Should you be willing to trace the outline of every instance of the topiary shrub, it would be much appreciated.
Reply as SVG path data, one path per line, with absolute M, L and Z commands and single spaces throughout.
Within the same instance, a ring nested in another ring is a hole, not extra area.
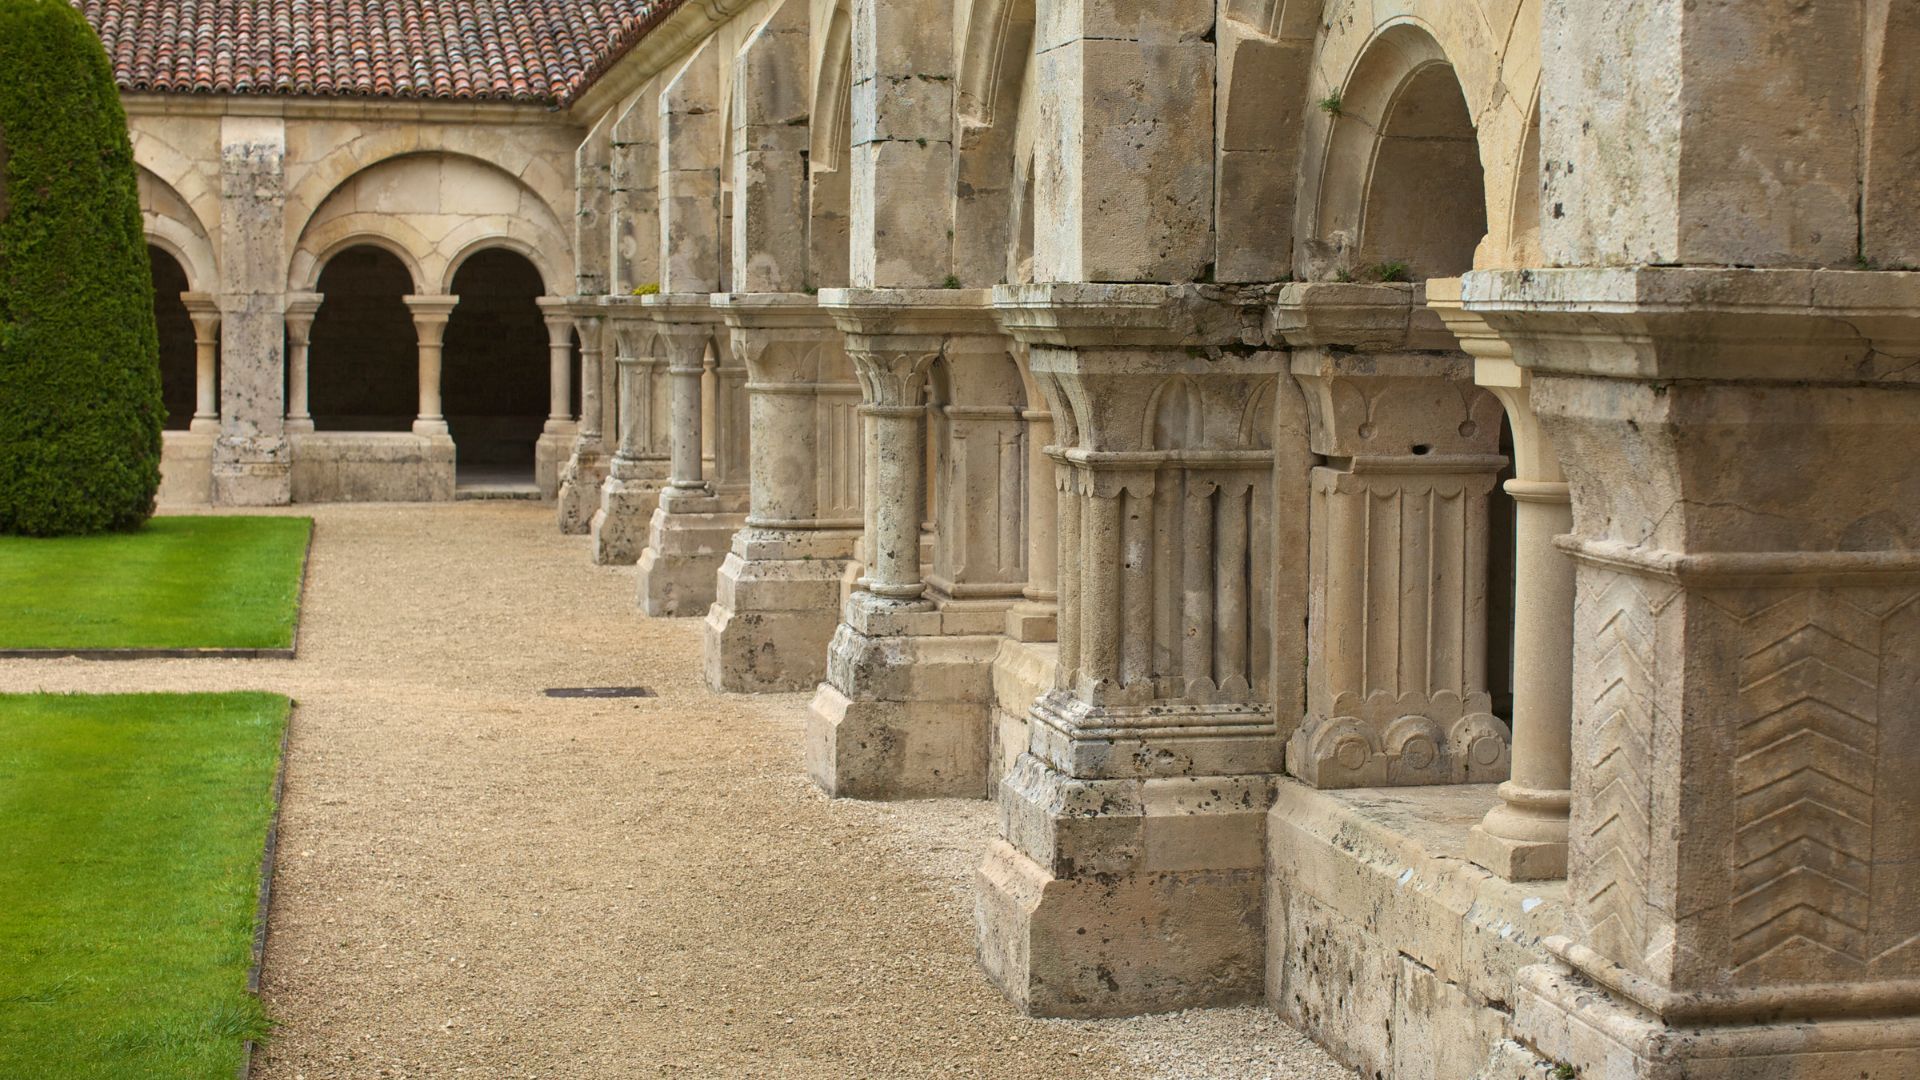
M 126 122 L 105 52 L 82 15 L 63 0 L 0 0 L 0 533 L 55 535 L 135 528 L 151 516 L 157 484 L 163 420 L 152 287 Z

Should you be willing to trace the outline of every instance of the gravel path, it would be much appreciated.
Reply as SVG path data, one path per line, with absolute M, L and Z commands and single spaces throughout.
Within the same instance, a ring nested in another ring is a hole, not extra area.
M 1103 1022 L 1035 1021 L 1013 1013 L 977 972 L 972 956 L 970 874 L 994 827 L 989 804 L 949 800 L 903 804 L 829 802 L 804 781 L 798 753 L 805 695 L 718 696 L 703 689 L 698 620 L 646 620 L 632 605 L 632 570 L 591 567 L 583 538 L 558 536 L 543 504 L 459 503 L 446 506 L 310 506 L 318 525 L 297 661 L 0 661 L 0 691 L 274 689 L 297 699 L 263 989 L 279 1028 L 254 1075 L 275 1080 L 328 1077 L 925 1076 L 1351 1077 L 1267 1012 L 1252 1008 Z M 656 688 L 653 700 L 554 700 L 540 694 L 546 686 L 634 684 Z

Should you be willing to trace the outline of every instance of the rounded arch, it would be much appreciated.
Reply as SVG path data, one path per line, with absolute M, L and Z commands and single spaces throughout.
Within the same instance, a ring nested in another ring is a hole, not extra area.
M 1360 54 L 1340 94 L 1326 156 L 1314 237 L 1341 271 L 1352 272 L 1369 265 L 1385 268 L 1381 276 L 1451 276 L 1471 269 L 1475 250 L 1486 232 L 1486 186 L 1473 119 L 1451 61 L 1437 40 L 1424 28 L 1409 20 L 1388 25 Z
M 851 143 L 850 116 L 851 79 L 851 18 L 846 2 L 840 0 L 830 13 L 816 72 L 811 115 L 816 120 L 810 132 L 810 163 L 814 171 L 837 172 L 845 165 Z
M 573 212 L 574 182 L 569 160 L 565 170 L 548 161 L 534 140 L 530 140 L 521 157 L 512 161 L 500 161 L 501 146 L 513 147 L 517 140 L 500 141 L 490 130 L 459 125 L 396 125 L 371 129 L 313 162 L 287 192 L 289 235 L 301 235 L 328 199 L 353 177 L 396 159 L 420 156 L 463 157 L 510 175 L 537 198 L 546 212 L 559 220 Z
M 570 231 L 517 176 L 489 162 L 461 154 L 419 153 L 391 157 L 351 174 L 309 215 L 290 256 L 288 280 L 294 290 L 312 287 L 327 253 L 362 237 L 380 244 L 409 264 L 418 290 L 443 289 L 451 279 L 453 262 L 488 242 L 513 246 L 537 265 L 550 289 L 573 279 L 574 269 Z
M 1522 161 L 1535 90 L 1540 81 L 1540 54 L 1526 43 L 1539 40 L 1540 0 L 1523 0 L 1502 10 L 1441 0 L 1407 0 L 1385 11 L 1377 24 L 1339 20 L 1314 37 L 1313 73 L 1307 84 L 1307 125 L 1293 233 L 1295 273 L 1304 278 L 1323 278 L 1366 268 L 1356 246 L 1364 225 L 1367 181 L 1375 176 L 1376 135 L 1396 95 L 1421 63 L 1446 64 L 1465 109 L 1481 167 L 1485 233 L 1471 265 L 1522 265 L 1526 255 L 1510 251 L 1516 196 L 1528 168 Z M 1393 262 L 1402 256 L 1386 255 L 1373 261 Z
M 365 214 L 339 219 L 338 226 L 313 237 L 303 237 L 302 243 L 296 246 L 293 269 L 289 279 L 289 292 L 320 292 L 319 284 L 328 264 L 338 255 L 356 247 L 372 247 L 392 256 L 404 267 L 416 293 L 423 291 L 427 280 L 416 252 L 421 243 L 418 235 L 407 228 L 404 222 L 383 215 Z
M 512 229 L 502 232 L 486 231 L 476 224 L 477 235 L 471 239 L 456 236 L 451 238 L 457 245 L 440 282 L 440 293 L 455 293 L 454 282 L 462 267 L 475 255 L 488 251 L 508 251 L 524 259 L 540 278 L 542 295 L 553 291 L 557 283 L 570 281 L 573 275 L 570 267 L 556 267 L 552 265 L 550 253 L 542 249 L 535 239 L 524 234 L 522 230 Z
M 535 447 L 548 417 L 550 342 L 544 315 L 537 302 L 547 288 L 536 261 L 511 245 L 495 242 L 469 248 L 449 271 L 444 292 L 459 297 L 444 332 L 441 389 L 444 414 L 457 449 L 457 472 L 462 483 L 475 480 L 528 482 L 535 474 Z
M 145 166 L 137 166 L 136 179 L 144 230 L 150 244 L 159 247 L 178 262 L 187 279 L 189 291 L 210 291 L 218 279 L 217 254 L 197 213 L 176 188 L 160 175 Z

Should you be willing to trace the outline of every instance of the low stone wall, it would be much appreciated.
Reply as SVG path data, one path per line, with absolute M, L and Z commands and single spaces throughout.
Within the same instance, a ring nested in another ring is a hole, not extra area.
M 292 436 L 292 500 L 298 502 L 385 501 L 416 502 L 452 500 L 455 487 L 455 445 L 449 437 L 390 432 L 323 432 Z
M 1541 940 L 1561 931 L 1566 882 L 1510 883 L 1465 860 L 1468 830 L 1499 800 L 1492 785 L 1320 791 L 1283 778 L 1267 821 L 1267 998 L 1280 1014 L 1364 1075 L 1402 1080 L 1461 1080 L 1481 1074 L 1507 1050 L 1518 969 L 1548 959 Z
M 184 505 L 205 505 L 211 500 L 211 469 L 215 437 L 209 433 L 167 431 L 162 434 L 161 481 L 156 500 L 161 504 Z

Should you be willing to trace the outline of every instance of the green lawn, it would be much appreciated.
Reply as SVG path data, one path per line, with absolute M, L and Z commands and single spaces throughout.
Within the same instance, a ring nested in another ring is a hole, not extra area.
M 260 1003 L 247 990 L 263 845 L 272 810 L 272 783 L 290 702 L 276 694 L 232 693 L 192 695 L 0 695 L 0 1077 L 229 1078 L 237 1074 L 245 1038 L 264 1036 L 267 1025 Z
M 220 648 L 224 649 L 287 648 L 292 646 L 304 557 L 312 527 L 311 519 L 291 517 L 157 517 L 132 533 L 60 538 L 0 537 L 0 649 Z

